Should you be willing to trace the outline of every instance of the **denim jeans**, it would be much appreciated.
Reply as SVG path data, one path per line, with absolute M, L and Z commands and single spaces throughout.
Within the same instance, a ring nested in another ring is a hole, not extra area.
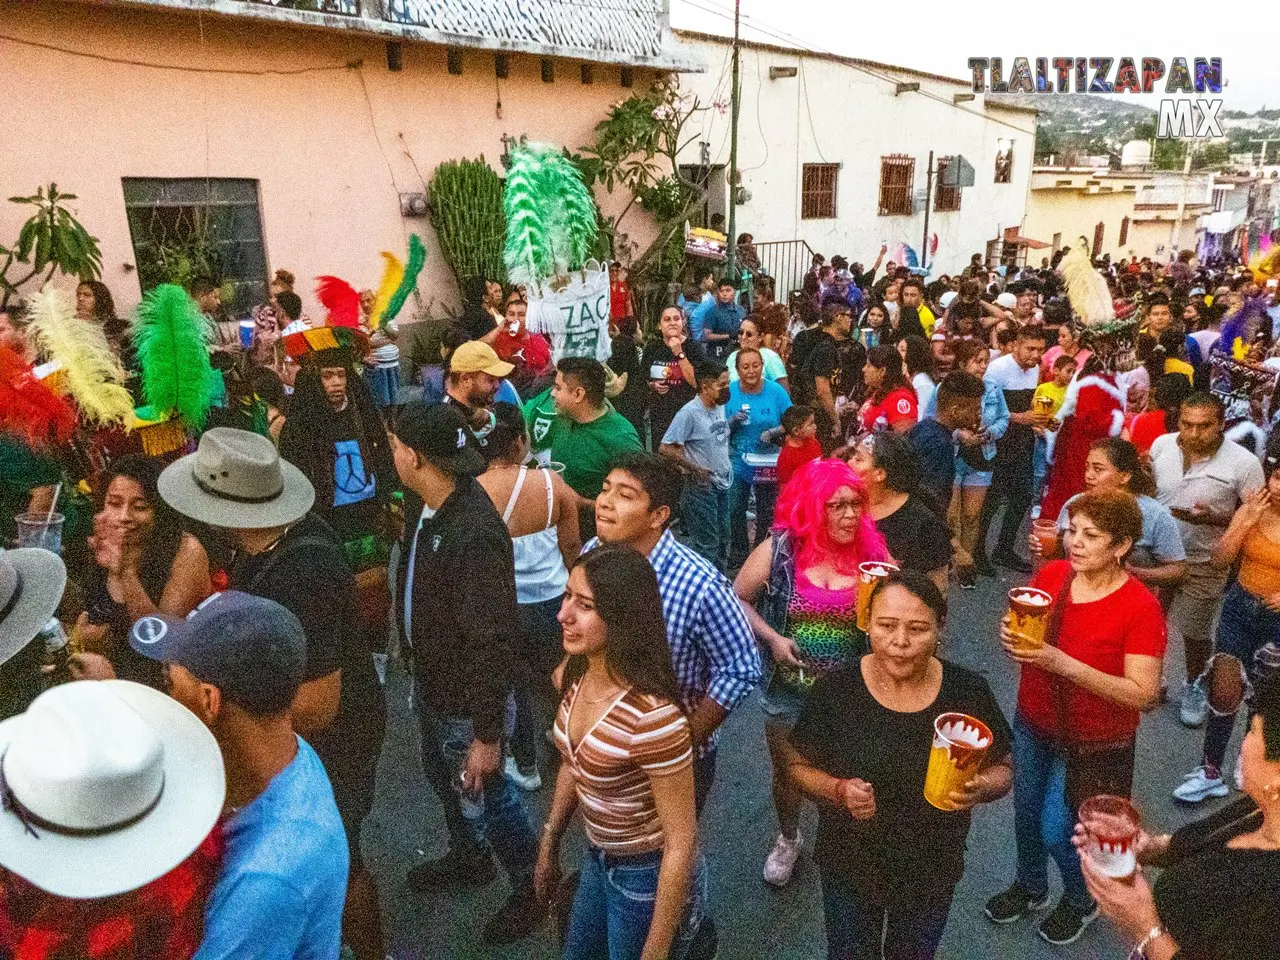
M 1075 815 L 1068 805 L 1065 794 L 1066 774 L 1066 756 L 1024 723 L 1020 716 L 1015 716 L 1013 727 L 1013 750 L 1015 826 L 1018 883 L 1031 894 L 1044 895 L 1048 890 L 1047 858 L 1052 857 L 1062 877 L 1065 901 L 1083 911 L 1094 903 L 1085 886 L 1077 852 L 1071 841 L 1075 826 Z
M 615 857 L 589 846 L 584 854 L 579 882 L 570 917 L 563 956 L 564 960 L 639 960 L 647 938 L 655 907 L 662 851 L 631 857 Z M 667 955 L 672 960 L 681 960 L 686 954 L 702 921 L 702 906 L 706 900 L 706 872 L 700 858 L 688 898 L 686 915 Z
M 700 817 L 714 782 L 717 758 L 717 753 L 713 750 L 702 755 L 695 754 L 693 765 L 696 813 Z
M 483 856 L 490 848 L 508 874 L 513 888 L 518 891 L 530 889 L 538 847 L 538 838 L 519 790 L 500 767 L 484 781 L 483 795 L 467 806 L 477 812 L 470 816 L 465 814 L 461 801 L 459 776 L 465 764 L 467 753 L 474 739 L 473 724 L 468 718 L 441 716 L 432 710 L 418 692 L 415 698 L 419 713 L 424 774 L 441 801 L 452 850 L 463 856 Z
M 741 566 L 754 546 L 758 546 L 768 537 L 772 526 L 777 495 L 777 485 L 772 483 L 759 484 L 754 487 L 756 496 L 755 541 L 749 543 L 746 514 L 752 487 L 751 481 L 739 478 L 736 473 L 730 489 L 729 512 L 731 533 L 728 560 L 730 568 Z
M 1280 614 L 1267 609 L 1258 598 L 1237 583 L 1233 583 L 1226 592 L 1220 614 L 1214 653 L 1234 656 L 1243 667 L 1249 680 L 1254 684 L 1261 678 L 1255 655 L 1260 648 L 1271 642 L 1280 642 Z M 1234 727 L 1236 710 L 1224 715 L 1211 708 L 1205 734 L 1205 762 L 1215 767 L 1221 768 Z M 1196 682 L 1203 687 L 1208 681 L 1207 674 L 1212 665 L 1211 659 L 1209 668 Z
M 685 483 L 681 499 L 681 520 L 689 547 L 710 561 L 719 569 L 724 570 L 728 559 L 730 534 L 729 515 L 729 490 L 723 490 L 711 483 L 703 485 L 691 480 Z
M 514 729 L 511 736 L 510 751 L 522 771 L 529 771 L 537 766 L 539 744 L 545 743 L 545 733 L 553 724 L 560 697 L 549 677 L 563 656 L 562 636 L 557 617 L 562 601 L 562 596 L 548 601 L 520 605 L 521 642 L 516 651 L 513 693 L 516 709 Z
M 868 901 L 840 877 L 821 871 L 821 880 L 829 960 L 921 960 L 933 960 L 943 934 L 952 901 L 951 897 L 926 903 L 885 906 Z

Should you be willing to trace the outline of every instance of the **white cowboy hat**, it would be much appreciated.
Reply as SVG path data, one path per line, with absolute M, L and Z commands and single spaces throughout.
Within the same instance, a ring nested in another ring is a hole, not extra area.
M 258 434 L 233 428 L 211 428 L 202 435 L 196 452 L 178 459 L 163 471 L 158 482 L 158 491 L 166 503 L 185 516 L 212 526 L 233 529 L 260 529 L 285 526 L 306 515 L 314 503 L 314 488 L 300 469 L 281 459 L 271 440 Z
M 211 832 L 221 813 L 225 796 L 225 773 L 218 743 L 204 724 L 177 701 L 148 687 L 126 680 L 72 682 L 51 688 L 36 698 L 25 713 L 0 723 L 0 788 L 4 801 L 0 817 L 0 865 L 53 895 L 78 899 L 100 898 L 132 891 L 164 875 L 184 861 Z
M 55 613 L 61 601 L 66 581 L 65 565 L 57 554 L 38 548 L 0 550 L 0 664 L 4 663 L 25 647 Z

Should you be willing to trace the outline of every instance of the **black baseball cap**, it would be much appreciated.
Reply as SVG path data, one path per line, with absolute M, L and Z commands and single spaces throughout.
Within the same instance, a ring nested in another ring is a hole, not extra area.
M 301 623 L 295 615 L 277 602 L 237 591 L 215 593 L 184 618 L 156 615 L 144 617 L 135 622 L 130 632 L 130 645 L 137 653 L 157 661 L 182 666 L 200 680 L 218 688 L 225 700 L 256 716 L 272 716 L 287 710 L 304 678 L 306 659 L 306 637 Z
M 403 443 L 442 469 L 454 475 L 477 476 L 485 470 L 487 463 L 463 413 L 452 403 L 430 403 L 419 400 L 406 405 L 395 422 L 394 435 Z

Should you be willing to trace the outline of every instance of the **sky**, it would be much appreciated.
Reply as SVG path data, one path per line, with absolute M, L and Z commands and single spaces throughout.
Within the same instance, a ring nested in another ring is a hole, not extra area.
M 1161 58 L 1167 67 L 1173 57 L 1222 57 L 1223 86 L 1224 109 L 1252 111 L 1264 106 L 1280 107 L 1280 84 L 1273 73 L 1275 56 L 1269 49 L 1275 31 L 1263 27 L 1261 11 L 1275 9 L 1265 0 L 1237 9 L 1216 23 L 1205 12 L 1213 7 L 1181 0 L 1164 0 L 1157 8 L 1145 3 L 1008 5 L 966 4 L 959 0 L 915 0 L 905 7 L 881 0 L 741 0 L 743 38 L 883 62 L 963 79 L 971 77 L 968 58 L 1002 56 L 1006 81 L 1015 56 L 1035 57 L 1133 57 L 1138 64 L 1143 56 Z M 672 27 L 732 36 L 734 0 L 670 0 Z M 1115 95 L 1154 108 L 1161 97 L 1162 79 L 1151 95 Z M 910 11 L 897 22 L 890 21 L 890 11 Z

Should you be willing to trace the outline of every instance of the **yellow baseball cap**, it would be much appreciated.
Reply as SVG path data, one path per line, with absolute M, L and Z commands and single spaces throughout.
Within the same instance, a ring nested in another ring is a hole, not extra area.
M 514 365 L 504 361 L 498 356 L 491 346 L 481 341 L 476 340 L 464 343 L 455 350 L 449 361 L 450 372 L 461 374 L 483 372 L 495 377 L 507 377 L 514 369 Z

